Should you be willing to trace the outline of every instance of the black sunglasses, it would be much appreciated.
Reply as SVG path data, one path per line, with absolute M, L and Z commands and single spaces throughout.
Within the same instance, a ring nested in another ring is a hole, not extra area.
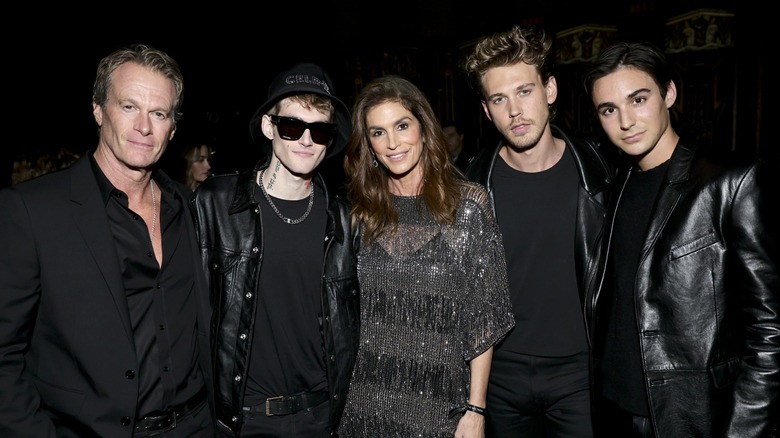
M 312 140 L 316 143 L 323 145 L 328 145 L 335 137 L 337 132 L 336 130 L 337 126 L 333 123 L 320 122 L 308 123 L 298 119 L 275 115 L 269 115 L 272 122 L 277 126 L 279 134 L 284 140 L 298 140 L 303 134 L 306 129 L 309 129 Z

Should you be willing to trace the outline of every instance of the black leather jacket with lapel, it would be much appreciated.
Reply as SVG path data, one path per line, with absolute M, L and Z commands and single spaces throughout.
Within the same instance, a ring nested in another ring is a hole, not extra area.
M 778 204 L 779 174 L 764 163 L 714 159 L 692 145 L 680 142 L 672 155 L 666 177 L 656 198 L 647 200 L 653 207 L 634 284 L 635 311 L 638 324 L 640 353 L 652 422 L 658 436 L 739 437 L 769 436 L 772 421 L 777 426 L 780 416 L 780 275 L 778 269 L 780 246 Z M 610 311 L 612 274 L 608 264 L 596 290 L 587 300 L 586 315 L 594 360 L 593 369 L 599 368 L 606 326 L 601 317 Z M 610 226 L 605 240 L 605 259 L 610 260 L 612 223 L 625 185 L 636 169 L 627 169 L 617 179 L 608 214 Z M 600 393 L 599 380 L 595 378 L 593 394 Z
M 606 208 L 607 191 L 610 187 L 614 173 L 613 166 L 599 151 L 599 145 L 592 141 L 567 135 L 555 125 L 551 125 L 553 136 L 564 140 L 574 159 L 580 177 L 575 236 L 575 261 L 581 302 L 584 306 L 585 291 L 594 286 L 596 269 L 601 260 L 601 248 L 600 241 L 604 232 Z M 485 186 L 489 194 L 495 211 L 493 193 L 492 172 L 503 142 L 499 142 L 495 148 L 481 150 L 471 161 L 465 171 L 466 177 Z

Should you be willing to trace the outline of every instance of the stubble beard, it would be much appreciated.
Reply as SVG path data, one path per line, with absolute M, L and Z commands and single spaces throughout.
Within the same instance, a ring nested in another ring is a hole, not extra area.
M 511 130 L 507 132 L 509 133 L 504 135 L 507 145 L 518 152 L 531 149 L 538 144 L 544 132 L 544 129 L 536 129 L 539 125 L 533 124 L 530 131 L 520 136 L 516 136 L 512 134 Z

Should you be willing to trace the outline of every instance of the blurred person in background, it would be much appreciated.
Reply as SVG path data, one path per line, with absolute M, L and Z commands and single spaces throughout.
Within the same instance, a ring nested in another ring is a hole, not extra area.
M 203 181 L 211 175 L 211 171 L 214 152 L 208 144 L 196 144 L 185 148 L 182 154 L 185 161 L 184 183 L 193 191 L 197 189 Z
M 459 170 L 463 171 L 473 157 L 476 151 L 465 142 L 465 134 L 463 126 L 458 122 L 452 119 L 443 121 L 441 125 L 452 161 Z

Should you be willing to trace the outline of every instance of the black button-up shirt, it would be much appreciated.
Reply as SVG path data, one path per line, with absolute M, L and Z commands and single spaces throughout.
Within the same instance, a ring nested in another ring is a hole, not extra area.
M 197 307 L 194 289 L 194 257 L 187 242 L 186 222 L 183 215 L 187 213 L 185 202 L 173 189 L 171 180 L 162 172 L 156 172 L 153 178 L 160 190 L 158 201 L 160 206 L 160 230 L 162 234 L 163 261 L 159 266 L 155 257 L 152 243 L 145 221 L 129 208 L 127 195 L 113 186 L 101 171 L 94 158 L 90 157 L 103 198 L 119 261 L 136 350 L 138 369 L 133 378 L 138 377 L 139 390 L 136 417 L 140 417 L 184 403 L 205 385 L 198 370 L 198 356 L 196 327 Z

